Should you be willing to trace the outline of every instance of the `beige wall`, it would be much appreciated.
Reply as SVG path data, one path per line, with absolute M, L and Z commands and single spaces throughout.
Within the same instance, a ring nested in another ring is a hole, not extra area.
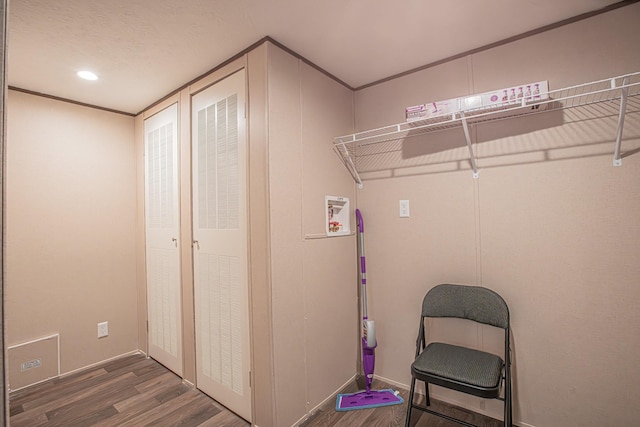
M 367 220 L 367 262 L 372 316 L 377 322 L 380 345 L 377 350 L 376 374 L 401 384 L 409 384 L 421 298 L 435 284 L 447 282 L 484 285 L 501 293 L 511 307 L 513 333 L 515 420 L 521 426 L 602 425 L 633 426 L 640 417 L 637 354 L 640 349 L 638 302 L 640 295 L 640 228 L 637 220 L 640 216 L 640 114 L 627 115 L 623 146 L 623 167 L 612 167 L 617 116 L 595 118 L 602 109 L 582 109 L 481 125 L 472 131 L 480 174 L 478 181 L 472 178 L 462 129 L 413 138 L 391 148 L 397 151 L 372 157 L 364 163 L 364 189 L 358 192 L 358 205 Z M 356 92 L 356 123 L 358 131 L 403 121 L 404 107 L 539 80 L 548 80 L 551 90 L 640 70 L 637 41 L 640 37 L 640 4 L 636 4 Z M 463 327 L 460 332 L 437 323 L 437 333 L 461 343 L 500 352 L 500 335 L 483 328 Z M 501 402 L 478 400 L 436 388 L 437 396 L 501 418 Z M 399 199 L 411 200 L 411 219 L 398 218 Z
M 6 29 L 8 0 L 3 0 L 0 4 L 0 25 L 1 29 L 0 42 L 2 47 L 0 54 L 0 84 L 2 88 L 2 95 L 0 99 L 0 169 L 4 181 L 4 176 L 6 137 L 6 88 L 7 84 L 6 79 L 6 53 L 7 33 Z M 7 424 L 9 419 L 9 397 L 5 385 L 7 381 L 6 372 L 7 366 L 6 349 L 4 293 L 4 274 L 0 274 L 0 384 L 4 387 L 0 393 L 0 421 Z M 6 188 L 3 183 L 0 200 L 0 225 L 4 231 L 5 215 L 5 205 L 4 192 Z M 0 260 L 4 269 L 5 254 L 4 253 L 4 237 L 0 251 Z
M 136 208 L 134 139 L 134 119 L 129 117 L 9 90 L 6 199 L 6 302 L 7 342 L 11 345 L 60 332 L 61 370 L 62 374 L 138 349 L 137 331 L 135 242 Z M 97 322 L 109 321 L 109 337 L 97 339 Z
M 350 91 L 293 56 L 269 43 L 268 58 L 268 138 L 269 150 L 268 157 L 272 316 L 276 420 L 275 425 L 292 425 L 334 392 L 354 375 L 356 347 L 358 342 L 357 313 L 357 283 L 355 265 L 355 236 L 324 238 L 324 195 L 344 196 L 354 200 L 355 186 L 332 149 L 331 141 L 334 135 L 349 133 L 353 128 L 353 103 Z
M 340 163 L 330 144 L 335 135 L 353 131 L 353 93 L 305 63 L 300 63 L 301 105 L 301 141 L 303 193 L 302 202 L 302 230 L 304 237 L 303 281 L 304 285 L 306 366 L 307 376 L 307 410 L 311 410 L 328 397 L 353 376 L 359 340 L 358 291 L 355 236 L 335 237 L 318 239 L 313 237 L 325 235 L 325 195 L 348 197 L 351 201 L 351 228 L 355 231 L 355 186 L 349 174 Z
M 302 173 L 300 136 L 301 118 L 300 106 L 299 65 L 297 59 L 276 48 L 270 48 L 269 53 L 269 84 L 268 88 L 269 108 L 269 161 L 270 238 L 274 365 L 274 376 L 276 396 L 276 425 L 291 425 L 305 412 L 306 400 L 306 380 L 300 377 L 302 372 L 306 374 L 304 317 L 303 250 L 301 206 L 302 196 Z

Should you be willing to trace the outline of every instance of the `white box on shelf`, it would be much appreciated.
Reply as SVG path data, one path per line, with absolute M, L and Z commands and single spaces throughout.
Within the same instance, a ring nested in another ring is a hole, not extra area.
M 486 107 L 495 107 L 505 104 L 503 103 L 508 103 L 508 91 L 505 89 L 499 90 L 485 93 L 480 95 L 482 100 L 482 105 Z
M 440 101 L 408 107 L 405 110 L 405 114 L 407 122 L 438 117 L 446 115 L 450 115 L 459 111 L 459 99 L 450 99 L 448 100 Z
M 472 95 L 466 97 L 460 98 L 460 110 L 463 111 L 480 108 L 484 105 L 483 103 L 483 99 L 481 95 Z
M 427 109 L 424 103 L 416 106 L 406 107 L 405 112 L 406 121 L 410 121 L 422 119 L 427 117 Z
M 445 115 L 449 115 L 459 111 L 459 103 L 458 99 L 451 99 L 449 100 L 434 102 L 427 104 L 427 106 L 430 112 L 430 117 L 435 117 Z
M 501 89 L 481 94 L 483 107 L 492 108 L 512 104 L 521 104 L 524 98 L 524 103 L 533 103 L 548 99 L 548 81 L 540 81 Z
M 447 100 L 427 103 L 405 108 L 406 121 L 408 122 L 416 120 L 427 119 L 445 115 L 450 115 L 460 112 L 468 112 L 481 113 L 485 111 L 489 111 L 494 108 L 502 108 L 514 106 L 521 104 L 526 107 L 526 104 L 535 104 L 548 99 L 548 81 L 540 81 L 491 91 Z M 534 109 L 543 109 L 547 107 L 545 103 L 539 105 L 535 105 L 530 108 Z

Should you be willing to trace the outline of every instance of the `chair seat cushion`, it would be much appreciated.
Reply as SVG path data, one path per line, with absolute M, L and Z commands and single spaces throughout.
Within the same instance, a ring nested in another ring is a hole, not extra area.
M 494 389 L 499 388 L 504 362 L 499 356 L 486 352 L 448 344 L 435 342 L 429 344 L 413 363 L 412 370 L 419 376 L 433 376 L 445 381 L 449 380 L 457 383 L 470 385 L 475 388 L 488 389 Z

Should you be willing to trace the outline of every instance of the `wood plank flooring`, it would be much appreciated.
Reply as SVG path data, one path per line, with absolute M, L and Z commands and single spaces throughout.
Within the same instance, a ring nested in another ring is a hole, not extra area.
M 384 382 L 374 379 L 371 389 L 397 389 L 405 402 L 400 405 L 341 412 L 335 410 L 335 400 L 329 401 L 314 413 L 304 422 L 299 427 L 404 427 L 405 423 L 409 390 L 400 390 Z M 502 421 L 501 421 L 478 414 L 465 409 L 437 401 L 431 398 L 431 408 L 480 427 L 503 427 Z M 460 425 L 428 413 L 413 410 L 411 426 L 416 427 L 460 427 Z M 355 381 L 341 393 L 353 393 L 365 387 L 361 384 L 357 385 Z
M 199 391 L 183 384 L 180 378 L 153 360 L 140 355 L 133 355 L 66 377 L 54 380 L 13 393 L 10 397 L 10 427 L 45 427 L 171 426 L 191 427 L 208 426 L 247 427 L 248 423 Z
M 113 426 L 158 427 L 168 426 L 185 427 L 249 427 L 248 423 L 201 392 L 183 384 L 180 378 L 152 359 L 148 359 L 141 355 L 133 355 L 66 377 L 54 380 L 12 393 L 10 397 L 10 427 L 109 427 Z M 335 412 L 335 399 L 331 400 L 312 414 L 299 427 L 404 427 L 408 395 L 408 390 L 398 390 L 406 403 L 400 405 L 343 412 Z M 502 422 L 431 399 L 433 408 L 482 427 L 502 427 Z M 459 425 L 438 417 L 413 410 L 412 427 L 453 427 Z M 386 389 L 394 387 L 375 379 L 373 389 Z M 355 392 L 360 389 L 355 381 L 343 393 Z

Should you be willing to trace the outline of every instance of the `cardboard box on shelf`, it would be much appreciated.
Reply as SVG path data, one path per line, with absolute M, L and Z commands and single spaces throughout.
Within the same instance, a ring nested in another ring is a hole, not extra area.
M 460 112 L 470 112 L 481 113 L 485 111 L 489 111 L 493 108 L 501 108 L 514 106 L 520 104 L 524 106 L 529 103 L 536 103 L 548 99 L 548 81 L 541 81 L 532 83 L 505 88 L 483 93 L 447 100 L 427 103 L 405 108 L 406 122 L 424 119 L 428 119 L 445 115 L 450 115 Z M 546 108 L 544 104 L 536 107 Z

